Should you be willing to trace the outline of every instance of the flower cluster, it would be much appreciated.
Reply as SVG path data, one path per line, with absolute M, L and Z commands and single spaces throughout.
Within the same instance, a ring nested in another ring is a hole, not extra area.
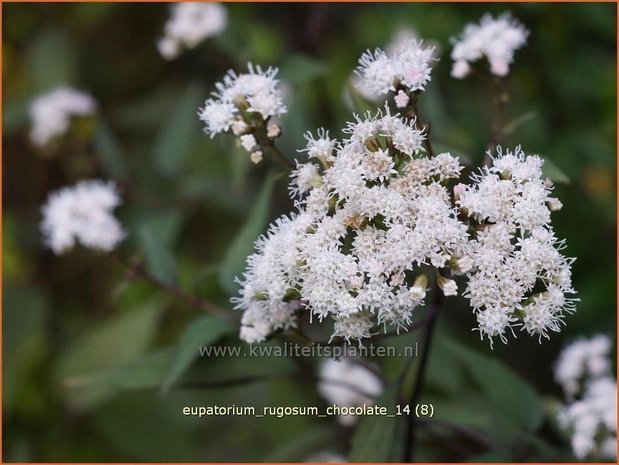
M 376 399 L 383 392 L 383 385 L 379 376 L 369 369 L 359 363 L 346 359 L 336 360 L 330 359 L 323 362 L 320 368 L 318 389 L 320 393 L 327 401 L 340 407 L 352 407 L 368 405 L 373 405 Z M 338 420 L 343 426 L 353 426 L 358 417 L 354 415 L 339 415 Z
M 570 433 L 573 453 L 580 460 L 587 458 L 616 460 L 617 434 L 616 402 L 617 390 L 616 378 L 612 378 L 609 356 L 612 342 L 605 336 L 599 335 L 589 340 L 579 340 L 568 346 L 561 354 L 555 369 L 555 378 L 563 386 L 568 402 L 560 410 L 558 416 L 559 424 Z
M 270 141 L 280 136 L 281 130 L 277 124 L 267 124 L 271 118 L 280 116 L 286 112 L 281 91 L 278 86 L 279 82 L 276 78 L 278 69 L 270 67 L 266 70 L 262 70 L 260 66 L 255 67 L 249 62 L 248 67 L 248 73 L 238 75 L 231 69 L 221 82 L 216 84 L 217 92 L 213 93 L 213 97 L 206 100 L 204 107 L 200 109 L 199 117 L 206 124 L 205 131 L 212 137 L 223 132 L 230 132 L 239 137 L 240 145 L 252 155 L 252 161 L 259 162 L 262 158 L 261 146 L 269 145 Z
M 473 177 L 473 185 L 456 185 L 457 202 L 477 233 L 469 244 L 473 268 L 468 274 L 468 282 L 465 294 L 477 315 L 481 338 L 498 336 L 506 343 L 506 331 L 517 325 L 532 335 L 548 337 L 547 331 L 559 331 L 565 311 L 573 311 L 575 299 L 568 296 L 575 294 L 571 282 L 571 265 L 573 259 L 564 257 L 560 252 L 565 243 L 555 237 L 550 221 L 551 208 L 556 208 L 558 200 L 550 196 L 551 185 L 542 175 L 542 159 L 535 155 L 526 156 L 519 147 L 504 154 L 499 147 L 492 164 Z
M 562 387 L 567 396 L 572 398 L 583 390 L 583 383 L 586 379 L 603 377 L 609 375 L 611 371 L 609 356 L 612 344 L 610 339 L 604 335 L 598 335 L 590 339 L 582 339 L 574 341 L 562 351 L 555 367 L 555 379 Z
M 41 229 L 45 237 L 46 244 L 58 255 L 63 253 L 74 246 L 78 242 L 89 248 L 106 251 L 112 250 L 123 239 L 125 235 L 120 224 L 112 214 L 112 210 L 122 203 L 115 185 L 111 182 L 105 183 L 99 180 L 80 181 L 73 187 L 66 187 L 51 193 L 42 208 L 43 220 L 41 224 Z
M 423 43 L 414 39 L 408 39 L 397 44 L 388 53 L 380 49 L 366 51 L 359 59 L 359 65 L 355 72 L 360 77 L 357 85 L 363 94 L 386 94 L 390 92 L 394 92 L 394 100 L 398 108 L 403 108 L 407 106 L 410 98 L 409 93 L 424 90 L 431 78 L 431 63 L 434 59 L 433 57 L 434 47 L 423 47 Z
M 204 39 L 218 35 L 224 31 L 227 25 L 227 9 L 219 3 L 184 2 L 173 5 L 171 11 L 171 15 L 164 27 L 164 36 L 158 41 L 157 46 L 160 53 L 165 59 L 171 60 L 178 56 L 184 46 L 188 49 L 196 47 Z
M 95 112 L 97 106 L 95 100 L 89 95 L 80 91 L 66 87 L 60 87 L 34 99 L 30 105 L 29 111 L 32 124 L 30 135 L 31 142 L 40 147 L 47 145 L 53 138 L 63 136 L 70 127 L 71 118 L 77 116 L 89 116 Z
M 529 32 L 508 14 L 503 14 L 495 19 L 487 13 L 482 18 L 479 24 L 468 24 L 465 29 L 460 39 L 454 40 L 454 47 L 450 56 L 454 61 L 452 69 L 452 76 L 461 80 L 470 73 L 472 63 L 484 57 L 488 60 L 491 73 L 498 76 L 503 76 L 507 75 L 514 56 L 514 52 L 525 44 Z
M 468 243 L 466 225 L 460 222 L 444 182 L 459 176 L 461 167 L 457 159 L 446 153 L 430 158 L 426 157 L 422 146 L 425 136 L 412 122 L 393 115 L 366 115 L 349 124 L 345 131 L 349 137 L 338 144 L 323 131 L 319 137 L 308 136 L 307 154 L 320 162 L 320 167 L 311 161 L 298 167 L 293 173 L 292 191 L 297 197 L 298 214 L 278 220 L 266 236 L 258 240 L 255 253 L 249 258 L 239 297 L 232 298 L 237 308 L 243 309 L 241 337 L 248 342 L 260 342 L 277 329 L 294 326 L 296 311 L 309 311 L 310 317 L 319 319 L 332 318 L 334 325 L 333 336 L 357 340 L 370 337 L 375 324 L 404 328 L 409 325 L 414 308 L 423 303 L 426 294 L 427 278 L 424 272 L 428 267 L 442 269 L 461 262 Z M 456 294 L 455 282 L 442 276 L 439 280 L 445 294 Z

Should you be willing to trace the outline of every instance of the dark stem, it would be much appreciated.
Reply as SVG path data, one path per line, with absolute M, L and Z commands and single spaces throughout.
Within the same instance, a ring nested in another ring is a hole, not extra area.
M 492 85 L 494 109 L 494 115 L 490 139 L 487 152 L 484 159 L 484 165 L 490 165 L 492 161 L 490 154 L 494 152 L 496 148 L 501 142 L 505 113 L 505 108 L 509 100 L 509 95 L 504 91 L 503 80 L 499 77 L 492 77 Z
M 232 313 L 183 290 L 178 286 L 164 282 L 154 276 L 147 271 L 142 264 L 138 263 L 132 264 L 127 264 L 124 260 L 120 260 L 123 265 L 127 268 L 127 275 L 129 279 L 140 279 L 149 283 L 178 300 L 183 302 L 193 308 L 209 314 L 231 320 L 232 318 Z
M 275 154 L 290 170 L 294 170 L 296 168 L 294 163 L 285 156 L 274 143 L 271 142 L 268 146 L 270 148 L 271 152 Z
M 421 394 L 425 377 L 427 363 L 429 356 L 434 330 L 439 308 L 442 298 L 441 289 L 435 284 L 434 289 L 433 300 L 428 309 L 427 322 L 424 329 L 423 336 L 421 359 L 420 359 L 418 368 L 416 372 L 415 383 L 408 404 L 411 412 L 415 412 L 415 406 L 419 401 Z M 407 416 L 407 421 L 405 439 L 404 462 L 412 462 L 414 457 L 414 450 L 416 437 L 417 419 L 412 413 Z
M 418 98 L 417 94 L 412 94 L 409 105 L 412 109 L 412 113 L 415 119 L 415 125 L 418 130 L 423 130 L 425 134 L 424 145 L 429 157 L 434 157 L 434 152 L 430 138 L 431 127 L 430 123 L 424 123 L 421 117 L 418 107 Z

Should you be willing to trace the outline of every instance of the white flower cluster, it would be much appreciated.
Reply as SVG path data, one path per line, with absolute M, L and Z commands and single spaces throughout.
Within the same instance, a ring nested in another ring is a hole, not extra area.
M 217 92 L 213 93 L 213 97 L 206 100 L 204 107 L 200 109 L 199 117 L 206 125 L 204 129 L 212 137 L 223 132 L 230 132 L 239 137 L 239 143 L 246 150 L 252 154 L 252 161 L 259 162 L 262 158 L 261 141 L 274 139 L 280 136 L 281 130 L 276 124 L 267 125 L 270 118 L 280 116 L 286 112 L 282 94 L 279 88 L 279 81 L 275 79 L 278 69 L 270 67 L 264 72 L 260 66 L 254 66 L 248 62 L 248 73 L 237 75 L 234 71 L 230 70 L 221 83 L 216 83 Z
M 324 171 L 312 162 L 299 166 L 293 174 L 292 192 L 299 196 L 297 214 L 277 221 L 266 236 L 258 240 L 255 253 L 249 258 L 239 297 L 233 298 L 236 308 L 243 310 L 241 337 L 248 342 L 260 342 L 277 329 L 294 326 L 296 310 L 304 310 L 320 320 L 330 317 L 334 322 L 333 336 L 357 340 L 370 337 L 375 324 L 405 328 L 410 323 L 413 309 L 424 302 L 428 278 L 423 274 L 424 267 L 445 268 L 462 258 L 468 243 L 467 226 L 457 220 L 457 214 L 443 181 L 458 177 L 461 169 L 457 159 L 446 153 L 430 158 L 424 157 L 422 145 L 425 135 L 411 123 L 388 113 L 372 117 L 368 114 L 347 127 L 348 138 L 336 145 L 324 131 L 318 139 L 308 136 L 307 155 L 320 161 Z M 443 292 L 448 295 L 456 294 L 455 282 L 441 277 Z
M 320 368 L 318 389 L 320 393 L 327 401 L 340 407 L 355 407 L 374 404 L 376 399 L 383 392 L 383 385 L 381 379 L 373 371 L 358 363 L 345 358 L 340 360 L 329 359 L 323 362 Z M 358 415 L 339 415 L 338 420 L 342 425 L 351 426 L 357 421 Z
M 374 51 L 367 50 L 359 59 L 359 65 L 355 72 L 359 77 L 358 87 L 363 94 L 385 94 L 392 92 L 396 94 L 396 105 L 400 108 L 407 107 L 409 99 L 408 93 L 425 90 L 425 86 L 431 79 L 431 63 L 433 59 L 434 47 L 423 47 L 423 43 L 414 39 L 400 41 L 388 53 L 378 48 Z
M 567 396 L 572 398 L 583 390 L 583 383 L 586 379 L 603 377 L 609 375 L 611 371 L 609 356 L 612 345 L 611 341 L 606 335 L 598 335 L 590 339 L 582 339 L 574 341 L 562 351 L 556 364 L 555 369 L 555 379 L 562 387 Z
M 514 56 L 514 52 L 526 43 L 528 31 L 508 14 L 503 14 L 495 19 L 487 13 L 482 18 L 479 24 L 468 24 L 465 29 L 460 39 L 454 39 L 454 47 L 450 56 L 454 61 L 451 74 L 455 78 L 462 79 L 470 73 L 472 63 L 484 57 L 488 60 L 491 73 L 498 76 L 503 76 L 507 75 Z
M 587 458 L 616 460 L 617 436 L 617 387 L 616 378 L 612 377 L 609 356 L 612 342 L 605 336 L 599 335 L 589 340 L 579 340 L 568 346 L 561 354 L 555 369 L 555 378 L 563 386 L 568 402 L 560 410 L 558 416 L 559 424 L 571 434 L 571 444 L 574 455 L 581 460 Z
M 123 239 L 125 235 L 120 224 L 112 214 L 112 210 L 122 203 L 114 182 L 105 182 L 98 180 L 79 181 L 74 187 L 65 187 L 50 194 L 47 201 L 42 208 L 43 219 L 41 227 L 47 245 L 58 255 L 63 253 L 74 246 L 78 242 L 89 248 L 106 251 L 112 250 Z
M 464 294 L 477 314 L 481 338 L 498 336 L 506 343 L 506 331 L 517 325 L 530 334 L 548 337 L 547 331 L 559 331 L 564 311 L 572 312 L 575 299 L 567 296 L 575 294 L 571 281 L 571 265 L 573 259 L 564 257 L 560 252 L 565 242 L 557 240 L 550 224 L 550 206 L 555 204 L 555 199 L 550 196 L 551 184 L 543 179 L 541 167 L 544 161 L 537 156 L 526 156 L 518 146 L 515 151 L 503 153 L 499 147 L 491 166 L 472 177 L 474 182 L 469 186 L 457 185 L 458 204 L 477 231 L 476 236 L 469 244 L 473 268 L 468 274 L 468 284 Z
M 222 4 L 211 2 L 184 2 L 176 4 L 171 7 L 171 15 L 164 27 L 164 36 L 158 41 L 157 46 L 160 53 L 165 59 L 171 60 L 178 56 L 183 47 L 190 49 L 195 47 L 206 38 L 217 36 L 223 32 L 227 26 L 227 10 Z
M 67 87 L 60 87 L 35 98 L 30 105 L 29 111 L 32 124 L 30 138 L 33 144 L 41 147 L 46 145 L 54 138 L 64 135 L 70 127 L 71 118 L 77 116 L 89 116 L 95 112 L 97 106 L 95 101 L 89 94 Z

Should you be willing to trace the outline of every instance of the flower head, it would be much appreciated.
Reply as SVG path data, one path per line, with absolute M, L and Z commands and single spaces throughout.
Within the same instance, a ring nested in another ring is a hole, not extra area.
M 61 87 L 39 96 L 32 101 L 29 109 L 32 126 L 30 137 L 32 143 L 38 146 L 44 146 L 50 142 L 54 137 L 61 136 L 66 133 L 69 128 L 72 117 L 92 115 L 96 110 L 97 105 L 94 99 L 89 95 L 80 91 L 66 87 Z
M 219 3 L 184 2 L 173 5 L 171 9 L 171 15 L 164 27 L 164 35 L 157 44 L 160 53 L 164 58 L 169 60 L 174 58 L 179 54 L 183 47 L 190 49 L 195 47 L 204 39 L 218 35 L 224 31 L 227 26 L 227 9 Z
M 513 61 L 514 52 L 525 44 L 529 32 L 519 23 L 508 14 L 504 14 L 496 18 L 486 13 L 482 18 L 479 24 L 468 24 L 460 38 L 453 40 L 454 44 L 451 56 L 454 62 L 451 75 L 456 78 L 461 79 L 468 75 L 471 69 L 470 64 L 484 57 L 488 60 L 491 73 L 498 76 L 505 76 L 509 71 L 509 67 Z
M 45 242 L 58 256 L 74 246 L 78 242 L 89 248 L 106 251 L 112 250 L 124 238 L 125 234 L 120 224 L 112 214 L 112 210 L 118 206 L 121 201 L 114 183 L 110 182 L 106 183 L 98 180 L 80 181 L 76 186 L 63 188 L 50 194 L 46 203 L 42 208 L 43 218 L 41 229 L 45 237 Z

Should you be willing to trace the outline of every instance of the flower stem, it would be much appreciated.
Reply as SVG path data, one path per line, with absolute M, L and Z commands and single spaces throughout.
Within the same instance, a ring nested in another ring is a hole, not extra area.
M 427 322 L 424 328 L 421 357 L 416 374 L 415 382 L 408 402 L 411 412 L 415 412 L 415 406 L 418 402 L 420 398 L 423 386 L 434 330 L 439 308 L 443 295 L 435 283 L 434 289 L 433 300 L 428 309 Z M 404 462 L 412 462 L 414 457 L 417 426 L 418 419 L 411 413 L 407 418 L 406 432 L 405 436 L 404 457 Z
M 129 279 L 140 279 L 145 281 L 158 288 L 169 295 L 193 308 L 209 314 L 230 320 L 232 320 L 232 313 L 229 311 L 204 300 L 199 297 L 184 291 L 179 287 L 162 281 L 148 272 L 141 263 L 135 263 L 131 264 L 127 263 L 123 260 L 120 261 L 127 270 L 127 275 Z
M 490 139 L 487 152 L 484 159 L 484 165 L 489 166 L 492 161 L 490 154 L 495 151 L 496 147 L 501 143 L 501 138 L 503 130 L 505 112 L 505 108 L 509 100 L 509 94 L 504 90 L 503 80 L 499 77 L 494 77 L 492 80 L 492 85 L 494 109 L 494 115 Z
M 268 146 L 272 153 L 274 153 L 290 170 L 294 170 L 295 168 L 295 164 L 284 155 L 274 143 L 270 143 Z

